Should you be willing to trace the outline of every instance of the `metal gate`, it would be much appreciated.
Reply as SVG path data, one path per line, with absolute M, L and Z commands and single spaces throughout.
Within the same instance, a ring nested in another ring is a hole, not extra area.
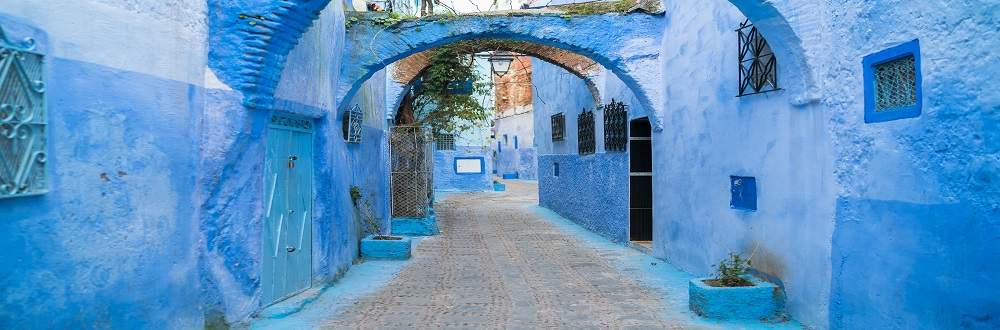
M 431 146 L 432 137 L 424 127 L 406 126 L 391 127 L 390 141 L 392 217 L 425 217 L 432 200 L 432 179 L 433 162 Z

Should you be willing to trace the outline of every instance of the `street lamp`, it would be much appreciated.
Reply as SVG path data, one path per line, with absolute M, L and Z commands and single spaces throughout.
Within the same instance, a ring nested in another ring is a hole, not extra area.
M 488 59 L 491 64 L 492 72 L 501 77 L 509 71 L 511 64 L 515 58 L 511 52 L 503 51 L 496 51 L 491 54 Z

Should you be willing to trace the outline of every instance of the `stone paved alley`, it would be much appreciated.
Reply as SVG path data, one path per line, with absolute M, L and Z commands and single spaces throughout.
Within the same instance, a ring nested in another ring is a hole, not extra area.
M 507 192 L 459 193 L 440 197 L 436 205 L 441 234 L 421 240 L 410 262 L 369 261 L 351 268 L 347 275 L 298 312 L 285 315 L 282 311 L 299 302 L 281 303 L 271 308 L 273 316 L 254 322 L 253 329 L 332 328 L 383 329 L 388 328 L 499 328 L 507 329 L 546 328 L 582 329 L 587 328 L 622 328 L 665 329 L 798 327 L 793 324 L 729 324 L 707 323 L 687 311 L 686 287 L 688 276 L 665 263 L 586 231 L 553 213 L 537 206 L 537 184 L 529 181 L 509 181 Z M 391 280 L 372 273 L 389 272 L 399 270 Z M 356 296 L 362 286 L 370 286 L 378 287 Z

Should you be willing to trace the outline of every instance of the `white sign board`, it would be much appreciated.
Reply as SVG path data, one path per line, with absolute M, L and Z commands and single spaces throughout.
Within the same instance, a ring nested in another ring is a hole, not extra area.
M 482 160 L 478 158 L 459 158 L 455 160 L 455 167 L 456 173 L 463 174 L 477 174 L 484 173 Z

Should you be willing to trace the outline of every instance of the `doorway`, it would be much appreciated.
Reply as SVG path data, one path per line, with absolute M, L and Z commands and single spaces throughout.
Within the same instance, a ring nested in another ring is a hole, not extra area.
M 266 142 L 264 196 L 265 215 L 262 242 L 263 246 L 261 283 L 263 304 L 268 305 L 307 289 L 311 283 L 311 227 L 313 195 L 313 120 L 285 114 L 274 114 L 270 121 Z
M 649 120 L 645 117 L 630 121 L 629 150 L 629 217 L 630 221 L 629 238 L 632 242 L 648 248 L 652 247 L 653 234 L 652 221 L 653 196 L 652 183 L 652 150 L 651 127 Z

